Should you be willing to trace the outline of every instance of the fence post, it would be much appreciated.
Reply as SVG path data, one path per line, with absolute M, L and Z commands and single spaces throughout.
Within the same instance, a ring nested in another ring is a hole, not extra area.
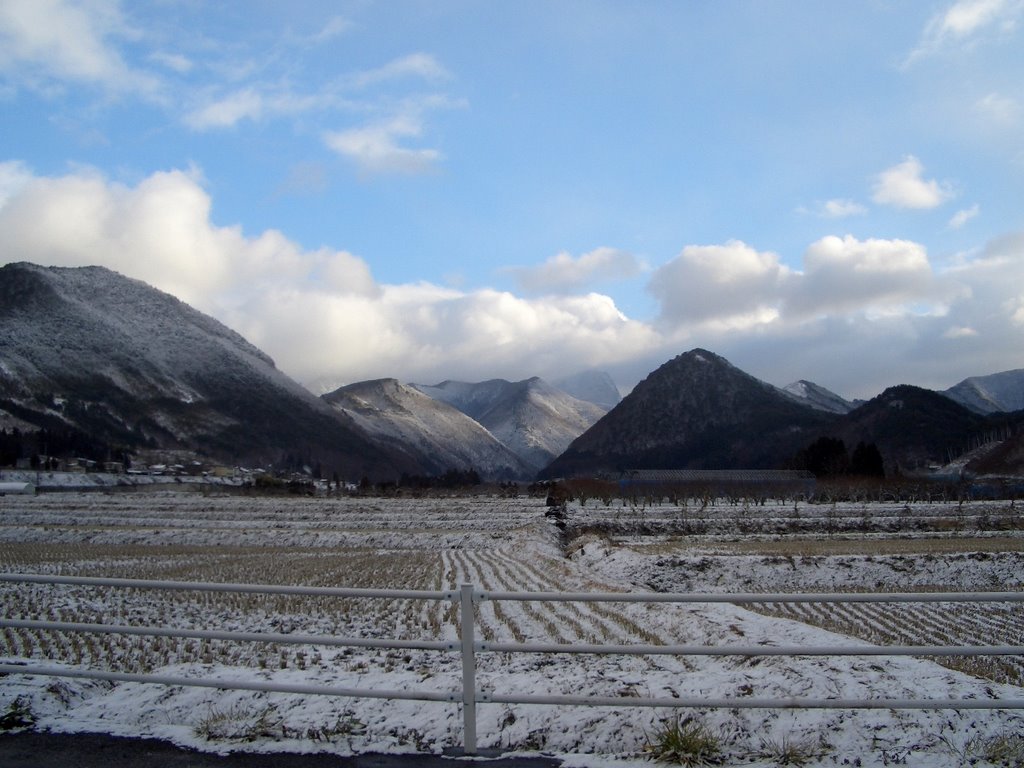
M 474 634 L 475 614 L 473 602 L 473 586 L 469 584 L 462 584 L 460 594 L 461 616 L 461 636 L 463 683 L 464 747 L 464 753 L 468 755 L 476 754 L 476 695 Z

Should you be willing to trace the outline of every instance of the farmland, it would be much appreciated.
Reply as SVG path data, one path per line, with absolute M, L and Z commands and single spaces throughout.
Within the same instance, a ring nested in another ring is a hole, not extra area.
M 58 494 L 0 499 L 0 571 L 143 579 L 441 590 L 468 583 L 489 591 L 724 592 L 1021 590 L 1024 567 L 1018 512 L 1009 502 L 669 503 L 569 502 L 564 533 L 545 518 L 544 499 L 490 496 L 437 498 L 274 498 L 151 492 L 118 494 Z M 209 749 L 370 751 L 435 750 L 460 744 L 462 722 L 456 705 L 71 680 L 10 675 L 0 680 L 0 711 L 30 710 L 38 727 L 156 736 Z M 762 606 L 484 601 L 477 606 L 477 636 L 485 640 L 568 643 L 755 644 L 1024 644 L 1021 604 L 842 605 L 779 603 Z M 754 657 L 588 656 L 480 653 L 477 687 L 502 692 L 635 697 L 1024 698 L 1019 658 L 944 660 L 874 657 Z M 4 615 L 11 618 L 411 640 L 455 639 L 459 633 L 457 608 L 451 602 L 1 584 Z M 6 628 L 0 634 L 0 657 L 134 672 L 314 683 L 363 688 L 461 690 L 458 654 L 434 651 L 370 649 Z M 718 736 L 727 753 L 752 765 L 776 765 L 783 745 L 799 744 L 812 765 L 885 765 L 913 755 L 949 765 L 1024 730 L 1024 717 L 1009 711 L 895 711 L 727 709 L 692 713 Z M 479 709 L 480 747 L 552 751 L 577 764 L 631 764 L 672 713 L 663 710 L 482 704 Z

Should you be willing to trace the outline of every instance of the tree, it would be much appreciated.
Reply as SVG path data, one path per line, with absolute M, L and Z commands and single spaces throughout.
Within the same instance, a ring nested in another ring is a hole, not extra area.
M 868 477 L 884 477 L 884 462 L 881 454 L 875 443 L 866 444 L 862 441 L 858 443 L 853 452 L 850 461 L 850 474 Z
M 839 438 L 820 437 L 813 443 L 798 453 L 794 462 L 798 468 L 806 469 L 811 472 L 817 477 L 827 477 L 845 474 L 849 471 L 850 463 L 844 442 Z

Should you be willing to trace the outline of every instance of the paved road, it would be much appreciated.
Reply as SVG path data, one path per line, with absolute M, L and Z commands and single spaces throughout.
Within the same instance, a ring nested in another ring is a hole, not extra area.
M 259 754 L 236 752 L 225 756 L 179 748 L 169 742 L 153 739 L 129 739 L 100 734 L 60 734 L 26 731 L 17 733 L 0 733 L 0 767 L 5 768 L 352 768 L 454 768 L 471 765 L 477 768 L 558 768 L 560 761 L 550 758 L 496 757 L 492 759 L 461 760 L 456 757 L 428 755 L 389 755 L 373 754 L 344 757 L 327 754 L 295 754 L 291 753 Z

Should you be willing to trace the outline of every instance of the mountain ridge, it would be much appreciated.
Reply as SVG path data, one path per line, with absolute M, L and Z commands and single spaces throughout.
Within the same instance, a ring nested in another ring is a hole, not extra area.
M 973 411 L 985 414 L 1000 412 L 1007 413 L 1024 409 L 1024 369 L 1016 369 L 980 376 L 969 377 L 941 393 Z
M 606 409 L 593 403 L 578 399 L 535 376 L 518 382 L 494 379 L 474 384 L 449 380 L 436 385 L 411 385 L 424 394 L 447 403 L 479 423 L 536 471 L 540 469 L 561 453 L 580 434 L 606 413 Z
M 663 363 L 622 399 L 607 374 L 592 371 L 559 381 L 594 399 L 619 400 L 612 408 L 595 404 L 534 376 L 515 383 L 498 378 L 476 383 L 447 380 L 435 385 L 405 385 L 392 378 L 346 385 L 347 406 L 318 397 L 279 371 L 271 358 L 234 331 L 170 295 L 101 267 L 53 268 L 19 262 L 0 267 L 0 429 L 75 429 L 115 447 L 191 450 L 224 461 L 265 465 L 335 463 L 346 474 L 384 478 L 476 467 L 494 479 L 588 468 L 711 468 L 780 466 L 815 437 L 834 435 L 849 445 L 870 439 L 884 449 L 891 468 L 919 468 L 977 444 L 979 436 L 998 433 L 1012 444 L 1024 415 L 1012 407 L 1024 403 L 1024 369 L 972 377 L 941 393 L 899 384 L 867 402 L 852 403 L 804 379 L 781 389 L 755 378 L 709 350 L 696 348 Z M 1018 456 L 1022 451 L 1008 447 L 991 455 Z
M 515 480 L 531 477 L 534 470 L 479 423 L 454 407 L 390 378 L 351 384 L 324 395 L 322 399 L 354 420 L 364 431 L 380 440 L 387 440 L 398 450 L 409 454 L 412 460 L 423 466 L 426 473 L 437 475 L 449 470 L 475 469 L 484 480 Z
M 351 421 L 338 414 L 276 368 L 271 358 L 226 326 L 162 291 L 102 267 L 57 268 L 20 262 L 0 268 L 0 409 L 25 423 L 48 429 L 74 429 L 109 444 L 134 449 L 192 450 L 228 463 L 274 464 L 319 461 L 352 475 L 382 476 L 413 468 L 406 458 L 379 447 Z

